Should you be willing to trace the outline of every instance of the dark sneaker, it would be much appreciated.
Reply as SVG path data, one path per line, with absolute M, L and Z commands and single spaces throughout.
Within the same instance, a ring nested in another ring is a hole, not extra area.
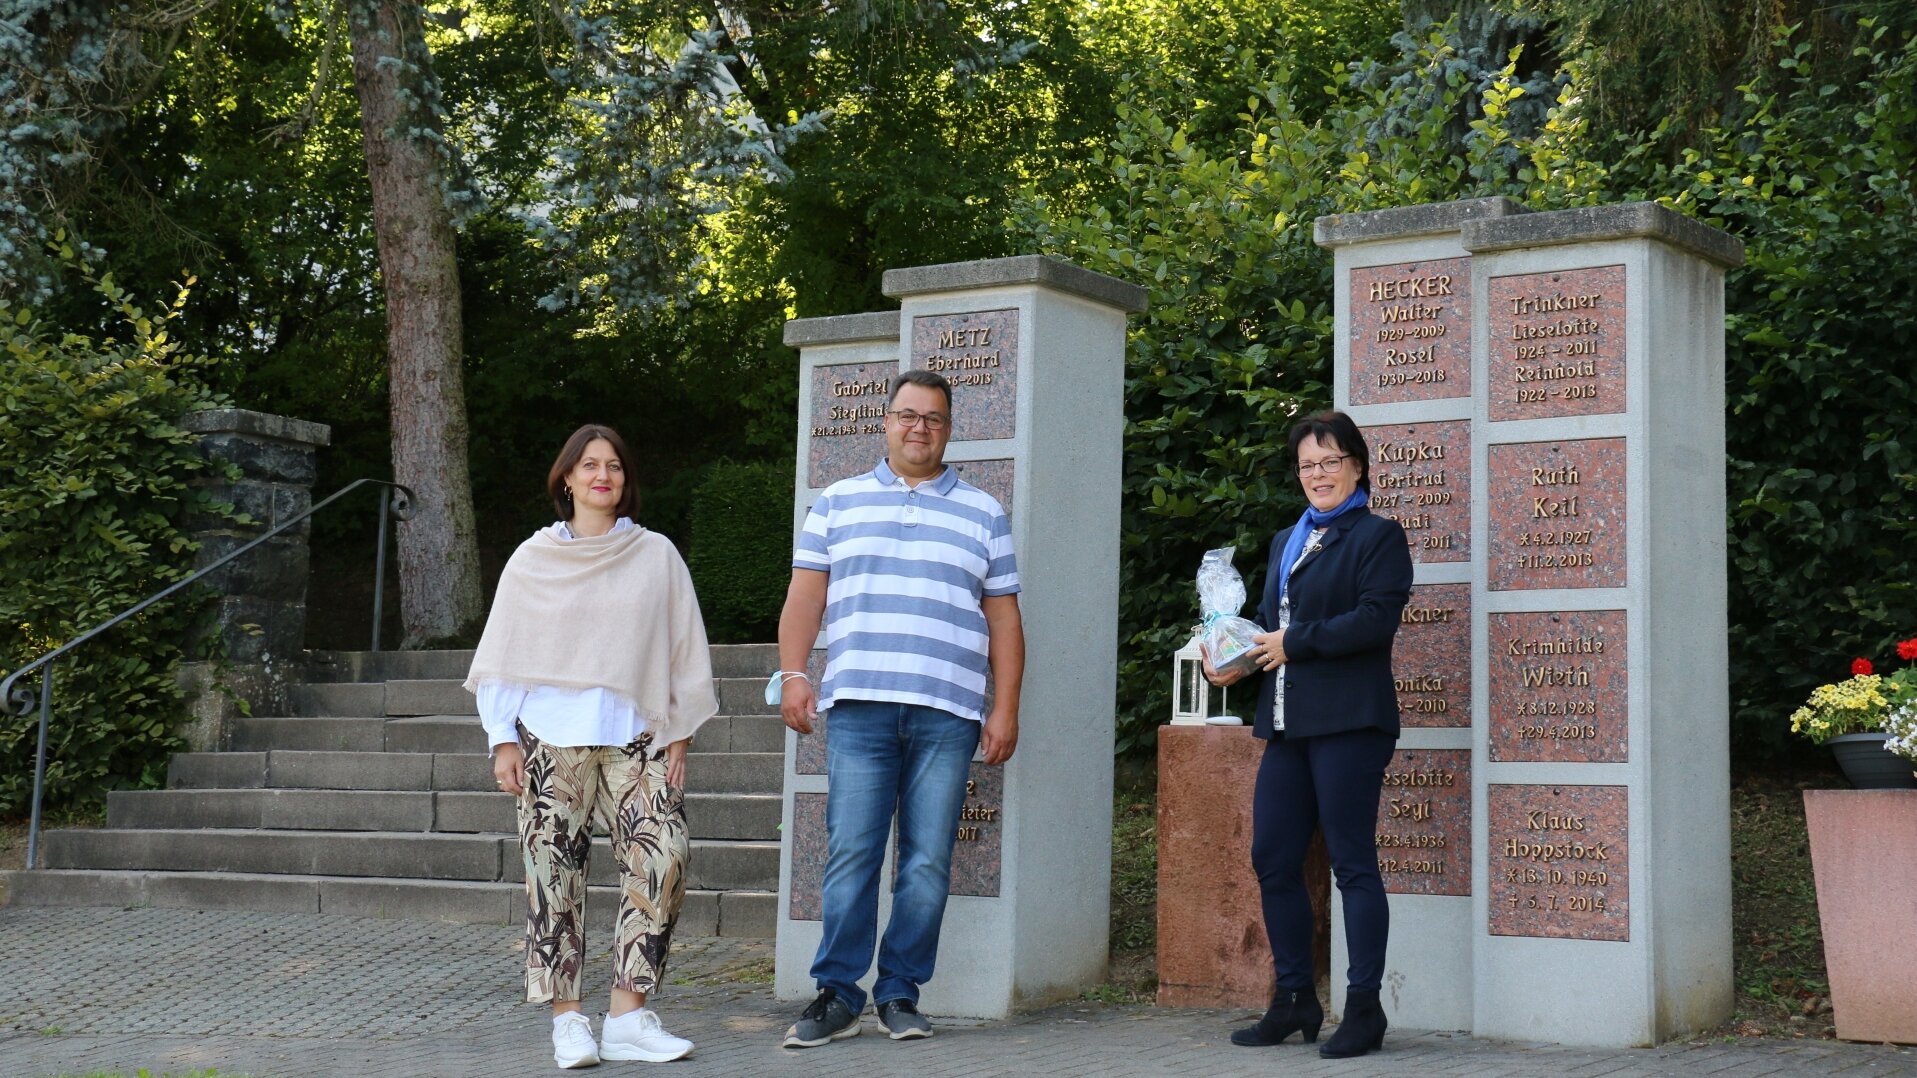
M 933 1029 L 928 1020 L 919 1013 L 914 1002 L 905 998 L 879 1003 L 877 1013 L 880 1022 L 887 1029 L 890 1039 L 897 1040 L 926 1038 L 933 1035 Z
M 827 988 L 821 990 L 816 998 L 802 1013 L 800 1019 L 789 1028 L 783 1042 L 783 1048 L 808 1048 L 826 1045 L 829 1041 L 857 1036 L 860 1032 L 860 1020 L 845 1001 L 837 997 L 835 990 Z

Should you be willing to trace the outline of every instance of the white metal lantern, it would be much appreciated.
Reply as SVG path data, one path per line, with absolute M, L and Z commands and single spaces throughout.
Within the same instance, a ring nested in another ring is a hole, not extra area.
M 1205 678 L 1203 671 L 1203 654 L 1199 645 L 1199 635 L 1195 635 L 1174 654 L 1174 676 L 1171 725 L 1240 725 L 1242 721 L 1226 713 L 1226 690 L 1218 688 L 1219 712 L 1214 714 L 1210 708 L 1213 688 Z
M 1198 638 L 1195 634 L 1188 642 L 1175 653 L 1171 725 L 1203 725 L 1208 709 L 1210 687 L 1203 677 L 1203 657 Z

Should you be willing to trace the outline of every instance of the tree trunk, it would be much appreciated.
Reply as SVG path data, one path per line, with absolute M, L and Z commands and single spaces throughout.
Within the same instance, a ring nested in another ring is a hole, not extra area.
M 419 79 L 407 61 L 429 65 L 418 4 L 409 0 L 348 0 L 354 81 L 360 106 L 377 244 L 387 308 L 392 459 L 395 479 L 418 495 L 413 517 L 397 526 L 404 646 L 418 646 L 461 634 L 479 621 L 482 597 L 467 456 L 468 430 L 463 389 L 461 299 L 456 257 L 456 234 L 436 173 L 440 164 L 431 143 L 403 132 L 430 123 L 402 105 L 402 93 L 416 98 Z

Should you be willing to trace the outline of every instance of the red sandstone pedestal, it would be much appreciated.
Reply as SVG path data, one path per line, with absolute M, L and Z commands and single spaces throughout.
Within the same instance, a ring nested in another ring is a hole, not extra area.
M 1852 1041 L 1917 1043 L 1917 909 L 1917 790 L 1806 790 L 1804 802 L 1837 1036 Z
M 1178 1007 L 1240 1007 L 1264 1009 L 1273 989 L 1272 961 L 1261 913 L 1258 884 L 1250 863 L 1252 792 L 1264 742 L 1252 737 L 1248 727 L 1166 726 L 1158 733 L 1158 887 L 1157 920 L 1158 1005 Z M 1320 977 L 1328 966 L 1329 869 L 1321 838 L 1315 839 L 1306 863 L 1306 877 L 1317 915 L 1315 962 Z

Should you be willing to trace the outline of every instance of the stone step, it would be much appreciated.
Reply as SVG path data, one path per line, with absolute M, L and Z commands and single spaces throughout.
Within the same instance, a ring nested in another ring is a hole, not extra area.
M 786 728 L 776 714 L 750 715 L 718 715 L 703 725 L 693 739 L 692 752 L 773 753 L 784 756 Z
M 305 674 L 308 683 L 335 682 L 382 682 L 393 679 L 453 679 L 464 681 L 475 653 L 471 650 L 441 650 L 437 651 L 309 651 Z
M 308 682 L 382 682 L 390 680 L 465 680 L 474 654 L 471 650 L 447 650 L 443 651 L 310 651 L 305 672 Z M 762 682 L 777 666 L 776 644 L 747 644 L 743 645 L 712 645 L 709 652 L 715 678 L 757 678 Z
M 299 707 L 332 708 L 300 714 L 331 715 L 385 714 L 390 717 L 477 715 L 476 699 L 456 680 L 392 680 L 380 685 L 357 685 L 305 686 L 307 692 L 294 696 Z M 714 681 L 721 715 L 773 715 L 778 710 L 764 702 L 764 678 L 719 678 Z M 383 711 L 370 706 L 358 711 L 349 709 L 360 702 L 383 702 Z
M 480 755 L 486 750 L 484 729 L 475 715 L 432 715 L 403 718 L 357 717 L 245 717 L 234 720 L 230 752 L 249 753 L 273 750 L 372 752 Z M 706 722 L 693 739 L 691 752 L 784 753 L 785 729 L 777 715 L 720 715 Z
M 711 647 L 712 672 L 716 679 L 739 678 L 757 679 L 763 688 L 763 682 L 778 666 L 778 648 L 776 644 L 715 645 Z
M 331 751 L 276 750 L 272 751 L 187 752 L 174 754 L 169 763 L 168 788 L 178 790 L 272 788 L 353 790 L 489 790 L 494 788 L 488 758 L 475 754 L 449 754 Z
M 308 831 L 355 831 L 473 833 L 510 834 L 517 830 L 514 799 L 496 790 L 480 792 L 249 788 L 245 789 L 118 791 L 109 794 L 107 826 L 120 829 L 257 828 Z M 776 794 L 694 794 L 686 797 L 687 824 L 692 838 L 777 840 L 782 798 Z
M 475 696 L 463 688 L 459 680 L 390 680 L 384 683 L 384 714 L 390 717 L 478 715 Z
M 511 835 L 373 831 L 309 831 L 278 829 L 56 829 L 44 835 L 43 864 L 50 869 L 112 868 L 120 870 L 393 877 L 435 880 L 520 881 L 524 875 L 517 839 Z M 688 887 L 701 889 L 774 891 L 778 887 L 778 842 L 694 838 L 688 872 Z M 618 873 L 609 852 L 601 848 L 601 855 L 590 859 L 589 883 L 611 885 Z
M 208 872 L 45 869 L 0 873 L 0 882 L 11 904 L 23 906 L 115 906 L 289 912 L 516 925 L 524 922 L 524 886 L 516 883 Z M 676 927 L 676 935 L 771 938 L 776 927 L 776 893 L 765 891 L 721 891 L 689 890 Z M 602 939 L 611 926 L 620 900 L 616 887 L 591 887 L 587 899 L 588 932 Z
M 169 763 L 168 788 L 176 790 L 225 790 L 266 788 L 340 790 L 424 790 L 488 792 L 495 788 L 490 758 L 476 753 L 425 753 L 277 750 L 244 752 L 176 753 Z M 688 763 L 687 793 L 779 794 L 783 786 L 783 753 L 707 752 Z
M 386 719 L 378 717 L 258 717 L 246 716 L 233 720 L 229 749 L 240 752 L 287 749 L 317 751 L 383 752 L 386 747 Z M 468 745 L 465 751 L 473 751 L 473 746 Z
M 293 714 L 304 717 L 377 716 L 385 714 L 386 687 L 384 683 L 324 683 L 320 684 L 296 684 L 288 687 Z

